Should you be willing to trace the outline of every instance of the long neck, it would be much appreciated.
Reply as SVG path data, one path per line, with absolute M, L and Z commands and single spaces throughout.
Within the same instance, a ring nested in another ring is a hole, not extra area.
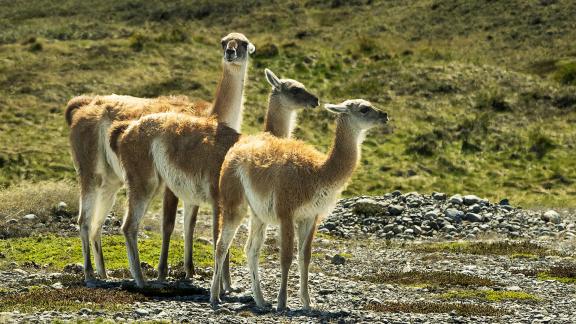
M 283 106 L 281 101 L 280 94 L 272 92 L 269 97 L 267 114 L 265 121 L 265 132 L 269 132 L 276 137 L 285 138 L 290 138 L 294 125 L 296 116 L 296 112 L 293 110 Z
M 212 111 L 212 115 L 217 116 L 218 122 L 224 123 L 238 132 L 240 132 L 242 121 L 243 99 L 243 92 L 247 69 L 247 63 L 240 66 L 225 64 L 224 62 L 222 77 L 218 86 Z
M 321 177 L 326 181 L 339 187 L 343 187 L 352 175 L 360 158 L 360 145 L 364 138 L 364 131 L 360 130 L 352 126 L 349 118 L 344 115 L 339 115 L 337 122 L 336 133 L 333 145 L 324 164 L 321 169 Z

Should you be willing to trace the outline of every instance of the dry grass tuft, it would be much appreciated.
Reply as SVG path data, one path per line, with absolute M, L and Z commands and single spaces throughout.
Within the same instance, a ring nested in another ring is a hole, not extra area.
M 464 303 L 448 303 L 426 302 L 387 302 L 383 303 L 371 303 L 366 305 L 363 309 L 377 312 L 396 313 L 416 313 L 420 314 L 439 313 L 449 313 L 454 312 L 458 315 L 463 316 L 499 316 L 507 314 L 504 310 L 488 305 Z
M 130 293 L 125 291 L 108 289 L 91 289 L 83 287 L 70 288 L 57 290 L 53 289 L 42 289 L 34 290 L 25 293 L 11 294 L 4 296 L 0 302 L 0 311 L 13 311 L 17 310 L 23 312 L 54 311 L 77 311 L 85 307 L 87 303 L 91 303 L 90 308 L 104 309 L 113 311 L 126 309 L 131 303 L 147 300 L 142 294 L 134 293 Z
M 465 287 L 476 286 L 492 286 L 496 284 L 493 280 L 483 277 L 454 272 L 434 271 L 411 271 L 407 272 L 393 271 L 386 271 L 370 275 L 359 279 L 368 281 L 374 283 L 394 283 L 404 285 L 415 285 L 438 286 L 461 286 Z
M 460 253 L 480 255 L 507 255 L 517 257 L 531 257 L 557 254 L 557 252 L 548 249 L 538 244 L 527 241 L 501 241 L 497 242 L 455 242 L 441 243 L 415 244 L 409 248 L 414 251 L 428 253 L 441 252 Z
M 39 217 L 39 221 L 44 222 L 57 211 L 57 207 L 60 202 L 65 202 L 67 205 L 66 212 L 72 214 L 77 214 L 78 210 L 78 189 L 76 184 L 70 181 L 45 181 L 37 183 L 25 182 L 0 190 L 0 222 L 12 218 L 18 219 L 27 214 L 34 214 Z

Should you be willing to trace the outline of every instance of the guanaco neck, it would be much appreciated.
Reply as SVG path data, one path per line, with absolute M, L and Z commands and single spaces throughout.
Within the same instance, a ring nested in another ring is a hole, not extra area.
M 269 97 L 267 114 L 265 120 L 265 132 L 269 132 L 273 135 L 280 138 L 290 138 L 294 125 L 296 114 L 295 110 L 290 109 L 284 106 L 281 101 L 280 94 L 273 90 Z
M 212 111 L 212 115 L 215 115 L 220 123 L 224 123 L 238 132 L 240 132 L 242 121 L 243 99 L 243 93 L 244 85 L 247 73 L 247 62 L 239 66 L 227 64 L 224 61 L 223 66 L 223 73 L 217 89 Z
M 343 187 L 352 175 L 360 158 L 360 145 L 364 139 L 365 131 L 358 129 L 351 124 L 350 118 L 345 115 L 340 115 L 337 121 L 336 132 L 334 142 L 327 159 L 323 165 L 320 174 L 325 183 L 338 187 Z

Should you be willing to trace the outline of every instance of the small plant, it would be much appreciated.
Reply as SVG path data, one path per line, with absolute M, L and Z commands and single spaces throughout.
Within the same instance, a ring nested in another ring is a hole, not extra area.
M 144 49 L 145 45 L 148 40 L 144 35 L 137 33 L 135 33 L 130 37 L 129 42 L 129 46 L 133 51 L 138 52 L 142 51 Z
M 466 287 L 471 286 L 491 286 L 495 284 L 495 282 L 488 278 L 460 273 L 455 272 L 437 271 L 411 271 L 407 272 L 393 271 L 384 271 L 358 278 L 361 280 L 365 280 L 374 283 L 394 283 L 403 285 L 418 286 L 422 285 L 435 287 L 438 286 L 462 286 Z
M 507 100 L 504 94 L 497 90 L 490 90 L 486 91 L 483 91 L 478 94 L 475 99 L 475 108 L 482 110 L 492 110 L 496 112 L 506 112 L 512 110 L 512 106 Z
M 547 154 L 551 151 L 556 148 L 556 145 L 552 139 L 545 134 L 539 129 L 534 129 L 529 135 L 529 140 L 531 144 L 529 151 L 535 154 L 538 159 L 541 159 Z
M 562 264 L 558 265 L 552 267 L 546 271 L 538 273 L 537 277 L 541 280 L 547 280 L 551 279 L 556 280 L 563 283 L 572 283 L 576 284 L 576 264 L 571 263 Z
M 29 51 L 32 52 L 39 52 L 43 50 L 43 46 L 42 43 L 40 43 L 36 41 L 36 42 L 31 43 L 29 46 Z
M 460 242 L 438 243 L 415 244 L 409 248 L 414 251 L 432 253 L 437 252 L 463 253 L 481 255 L 503 255 L 516 256 L 520 254 L 525 257 L 528 256 L 530 257 L 554 254 L 554 251 L 551 251 L 535 243 L 524 241 L 505 241 L 501 242 Z
M 127 309 L 134 302 L 147 300 L 145 296 L 137 293 L 131 293 L 119 290 L 105 289 L 93 289 L 82 287 L 75 287 L 57 290 L 51 289 L 34 289 L 28 292 L 4 295 L 0 302 L 0 311 L 4 312 L 9 311 L 33 312 L 48 311 L 77 311 L 85 307 L 86 303 L 90 302 L 94 306 L 100 309 L 115 311 Z
M 464 300 L 469 299 L 484 300 L 493 302 L 497 302 L 506 300 L 523 301 L 538 301 L 541 299 L 536 296 L 525 292 L 519 291 L 506 291 L 484 290 L 454 290 L 440 295 L 439 297 L 443 299 L 449 299 Z
M 463 316 L 498 316 L 505 315 L 506 312 L 498 308 L 488 305 L 464 303 L 449 303 L 427 302 L 386 302 L 384 303 L 370 303 L 365 306 L 364 309 L 377 312 L 396 313 L 416 313 L 420 314 L 441 313 L 450 313 L 454 312 L 458 315 Z
M 561 83 L 561 84 L 568 85 L 576 85 L 576 62 L 568 62 L 570 63 L 566 63 L 559 65 L 555 73 L 554 74 L 554 79 Z

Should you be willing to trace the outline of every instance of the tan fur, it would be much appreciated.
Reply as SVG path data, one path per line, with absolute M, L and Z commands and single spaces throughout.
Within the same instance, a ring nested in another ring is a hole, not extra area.
M 311 243 L 318 220 L 330 213 L 337 198 L 351 176 L 359 160 L 360 146 L 365 130 L 387 120 L 387 115 L 374 109 L 368 102 L 361 100 L 350 100 L 338 107 L 344 112 L 338 117 L 334 143 L 327 157 L 301 141 L 277 138 L 266 134 L 242 138 L 227 154 L 221 169 L 220 186 L 222 231 L 217 244 L 215 262 L 215 269 L 211 294 L 211 302 L 218 303 L 220 274 L 222 258 L 228 250 L 231 241 L 243 217 L 242 208 L 247 203 L 252 208 L 251 226 L 264 227 L 268 224 L 280 224 L 282 280 L 278 301 L 278 309 L 286 308 L 287 284 L 287 276 L 293 253 L 294 227 L 298 229 L 298 240 L 301 281 L 301 299 L 305 309 L 310 306 L 307 284 L 308 269 L 310 258 Z M 247 245 L 252 245 L 247 252 L 254 296 L 257 304 L 261 307 L 265 304 L 260 288 L 257 270 L 258 253 L 261 247 L 263 231 L 251 229 Z
M 165 113 L 146 116 L 131 123 L 123 134 L 117 137 L 118 152 L 125 175 L 128 192 L 128 212 L 122 228 L 126 236 L 131 272 L 139 287 L 145 285 L 140 266 L 136 238 L 139 222 L 159 186 L 163 183 L 184 202 L 184 217 L 195 219 L 186 206 L 193 207 L 204 201 L 213 204 L 213 237 L 215 243 L 219 229 L 217 218 L 219 214 L 219 183 L 220 167 L 229 148 L 239 140 L 240 136 L 235 130 L 216 118 L 198 118 L 180 114 Z M 315 106 L 318 101 L 316 97 L 308 93 L 306 100 L 293 100 L 291 105 L 277 105 L 270 100 L 269 111 L 292 110 L 305 106 Z M 230 289 L 229 276 L 224 269 L 225 288 Z M 186 241 L 193 241 L 193 230 L 184 236 Z M 279 123 L 289 123 L 290 120 L 274 119 Z M 126 126 L 120 125 L 115 130 Z M 191 259 L 191 251 L 187 256 Z
M 82 96 L 74 98 L 69 102 L 65 115 L 71 129 L 70 133 L 71 153 L 79 177 L 80 189 L 80 209 L 79 222 L 83 248 L 85 277 L 87 281 L 94 277 L 90 253 L 91 242 L 94 249 L 98 273 L 102 279 L 106 277 L 100 239 L 100 231 L 106 215 L 114 203 L 115 194 L 123 184 L 122 173 L 116 156 L 109 145 L 109 129 L 112 122 L 134 120 L 146 115 L 162 112 L 175 112 L 199 116 L 207 116 L 215 113 L 208 102 L 191 102 L 187 97 L 177 96 L 153 98 L 141 98 L 126 96 L 111 95 L 94 97 Z M 219 87 L 216 97 L 222 96 L 228 99 L 221 104 L 217 114 L 227 117 L 228 109 L 242 109 L 237 104 L 232 105 L 231 101 L 241 102 L 242 91 L 236 93 L 236 98 L 227 94 L 228 87 Z M 245 74 L 237 77 L 233 71 L 246 68 L 247 55 L 242 63 L 241 59 L 223 62 L 225 81 L 233 77 L 242 84 Z M 166 189 L 165 196 L 170 205 L 165 204 L 164 218 L 174 217 L 178 201 L 170 191 Z M 167 245 L 172 230 L 168 229 L 163 234 L 163 259 L 167 259 Z M 248 42 L 243 34 L 233 33 L 224 38 L 223 42 L 237 39 Z M 167 270 L 166 262 L 162 263 L 162 258 L 159 266 Z M 120 135 L 122 129 L 117 129 L 115 136 Z M 165 215 L 173 211 L 174 216 Z

